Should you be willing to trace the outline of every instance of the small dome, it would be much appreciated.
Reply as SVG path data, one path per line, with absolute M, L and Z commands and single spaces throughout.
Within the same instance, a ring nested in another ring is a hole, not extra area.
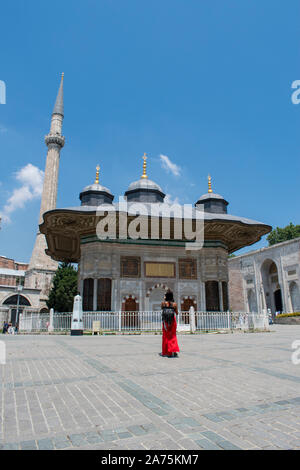
M 125 193 L 128 202 L 157 203 L 161 203 L 164 201 L 165 195 L 162 190 L 160 186 L 154 182 L 146 178 L 142 178 L 139 180 L 131 183 L 128 189 Z
M 139 189 L 146 189 L 157 190 L 161 192 L 162 192 L 162 190 L 160 186 L 154 182 L 148 179 L 142 178 L 140 180 L 133 182 L 129 185 L 128 191 Z
M 143 173 L 140 179 L 131 183 L 128 189 L 125 193 L 128 202 L 134 202 L 159 203 L 164 201 L 165 195 L 162 190 L 160 186 L 154 182 L 148 179 L 146 172 L 146 163 L 147 157 L 145 153 L 143 157 L 144 162 L 143 165 Z
M 79 197 L 81 201 L 81 206 L 97 206 L 103 204 L 111 204 L 114 198 L 114 197 L 109 189 L 99 184 L 99 171 L 101 167 L 97 166 L 96 179 L 94 183 L 85 187 L 81 193 Z
M 207 193 L 203 195 L 202 195 L 199 200 L 199 201 L 214 198 L 212 199 L 217 199 L 224 200 L 224 199 L 221 195 L 214 193 Z
M 195 204 L 196 207 L 199 206 L 206 212 L 212 213 L 227 214 L 227 207 L 229 203 L 220 195 L 216 193 L 213 193 L 211 185 L 211 178 L 212 177 L 208 176 L 208 192 L 201 196 Z
M 85 187 L 82 191 L 82 193 L 89 191 L 99 191 L 108 192 L 106 193 L 111 194 L 111 191 L 107 188 L 99 184 L 94 183 L 94 184 L 89 185 Z

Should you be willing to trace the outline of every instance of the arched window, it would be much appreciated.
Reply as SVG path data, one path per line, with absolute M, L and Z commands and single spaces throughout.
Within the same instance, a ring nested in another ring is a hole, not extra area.
M 18 295 L 14 295 L 10 297 L 3 302 L 3 305 L 11 305 L 16 306 L 18 303 Z M 31 306 L 30 302 L 23 296 L 21 295 L 19 295 L 19 305 L 22 306 Z

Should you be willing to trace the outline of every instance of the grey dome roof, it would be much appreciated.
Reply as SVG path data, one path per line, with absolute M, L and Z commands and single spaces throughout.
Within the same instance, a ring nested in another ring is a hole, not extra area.
M 109 189 L 103 186 L 96 182 L 85 187 L 82 191 L 79 196 L 82 206 L 98 206 L 104 204 L 111 204 L 114 198 L 114 197 Z
M 227 213 L 227 207 L 229 203 L 219 194 L 211 192 L 202 195 L 195 205 L 196 207 L 203 208 L 205 212 L 216 213 Z
M 220 199 L 224 200 L 223 196 L 220 195 L 215 193 L 207 193 L 203 195 L 202 195 L 199 200 L 199 201 L 209 199 Z
M 150 180 L 146 178 L 140 178 L 139 180 L 131 183 L 127 191 L 130 191 L 138 189 L 159 190 L 157 191 L 163 192 L 160 186 L 151 180 Z
M 112 194 L 110 190 L 107 188 L 99 184 L 95 183 L 92 184 L 87 186 L 82 190 L 82 193 L 89 191 L 98 191 L 105 192 L 111 194 Z

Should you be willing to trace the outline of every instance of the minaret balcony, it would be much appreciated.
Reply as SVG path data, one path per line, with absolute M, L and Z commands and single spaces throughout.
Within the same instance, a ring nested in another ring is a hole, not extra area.
M 60 135 L 49 134 L 45 136 L 45 142 L 47 146 L 48 146 L 52 144 L 60 146 L 61 148 L 64 146 L 65 142 L 65 137 Z

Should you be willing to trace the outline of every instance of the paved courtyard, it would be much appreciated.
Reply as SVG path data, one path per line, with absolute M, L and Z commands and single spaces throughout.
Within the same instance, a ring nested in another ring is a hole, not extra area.
M 0 449 L 167 449 L 300 449 L 300 365 L 293 365 L 291 358 L 293 340 L 300 340 L 300 326 L 273 325 L 270 332 L 254 333 L 179 335 L 180 357 L 172 359 L 160 357 L 161 336 L 150 335 L 98 336 L 73 337 L 67 336 L 5 336 L 1 335 L 0 340 L 5 341 L 7 352 L 7 365 L 0 365 L 1 384 L 0 425 Z

